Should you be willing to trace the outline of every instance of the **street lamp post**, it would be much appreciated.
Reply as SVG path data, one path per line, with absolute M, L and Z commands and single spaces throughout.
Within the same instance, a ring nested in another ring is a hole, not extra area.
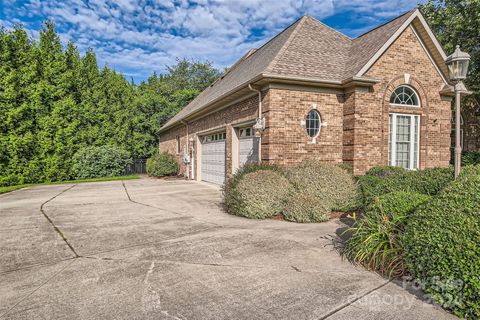
M 461 94 L 467 91 L 463 81 L 466 77 L 470 58 L 469 54 L 461 51 L 458 44 L 454 53 L 447 57 L 445 61 L 448 67 L 450 80 L 455 84 L 455 128 L 455 156 L 454 160 L 455 178 L 459 177 L 461 166 L 461 154 L 462 150 L 461 143 L 461 135 L 460 137 L 461 130 L 460 125 L 461 127 L 460 100 Z

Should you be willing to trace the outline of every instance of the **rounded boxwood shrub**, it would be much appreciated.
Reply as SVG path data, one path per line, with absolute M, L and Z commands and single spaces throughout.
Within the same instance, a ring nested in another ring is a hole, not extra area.
M 458 316 L 473 319 L 480 319 L 480 194 L 480 175 L 466 175 L 450 184 L 439 194 L 422 205 L 410 216 L 403 239 L 405 251 L 405 259 L 409 270 L 426 293 L 443 307 L 449 309 Z
M 179 166 L 175 156 L 169 153 L 165 152 L 160 153 L 156 154 L 147 160 L 146 165 L 146 171 L 149 176 L 158 177 L 176 175 L 179 170 Z
M 300 193 L 307 194 L 317 198 L 327 204 L 331 205 L 331 210 L 347 211 L 355 208 L 357 204 L 357 188 L 356 183 L 352 174 L 334 164 L 323 162 L 316 160 L 306 160 L 287 171 L 287 176 L 289 180 Z
M 285 220 L 290 221 L 301 223 L 321 222 L 329 220 L 330 210 L 331 205 L 328 203 L 310 195 L 301 193 L 294 193 L 288 200 L 283 214 Z
M 109 177 L 122 175 L 127 165 L 131 163 L 132 161 L 128 152 L 117 147 L 111 146 L 93 146 L 80 149 L 73 157 L 72 162 L 72 170 L 73 174 L 76 179 L 84 179 L 100 177 Z
M 241 174 L 238 178 L 234 185 L 227 188 L 226 201 L 227 212 L 234 215 L 257 219 L 262 219 L 271 217 L 284 211 L 286 200 L 292 192 L 293 188 L 289 182 L 282 174 L 275 170 L 259 170 Z
M 246 174 L 262 170 L 269 170 L 277 172 L 283 175 L 282 170 L 278 167 L 273 165 L 263 164 L 246 164 L 237 170 L 235 174 L 230 178 L 226 182 L 222 187 L 223 194 L 224 198 L 224 204 L 228 213 L 234 214 L 241 209 L 242 200 L 236 189 L 236 187 L 243 177 Z
M 397 277 L 403 275 L 406 270 L 403 257 L 403 248 L 400 240 L 404 231 L 404 227 L 409 215 L 421 204 L 429 199 L 429 196 L 423 195 L 418 193 L 398 191 L 383 195 L 374 199 L 368 208 L 363 218 L 356 221 L 353 227 L 347 230 L 351 235 L 346 244 L 344 252 L 344 256 L 352 262 L 363 265 L 368 269 L 393 277 Z

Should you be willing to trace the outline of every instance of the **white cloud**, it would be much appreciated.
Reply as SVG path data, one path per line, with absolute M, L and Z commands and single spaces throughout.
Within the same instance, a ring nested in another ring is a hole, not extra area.
M 90 47 L 94 48 L 100 63 L 106 63 L 127 74 L 139 74 L 143 78 L 155 71 L 163 71 L 165 64 L 174 64 L 177 57 L 184 57 L 212 61 L 218 67 L 228 66 L 252 47 L 257 47 L 301 16 L 307 13 L 320 19 L 345 10 L 351 10 L 369 16 L 372 24 L 379 20 L 396 15 L 413 7 L 415 2 L 411 0 L 393 0 L 387 1 L 365 0 L 137 0 L 27 0 L 24 4 L 14 0 L 8 0 L 5 4 L 5 12 L 7 20 L 14 17 L 23 18 L 28 29 L 28 23 L 32 18 L 43 19 L 48 17 L 55 21 L 63 41 L 73 39 L 82 51 Z

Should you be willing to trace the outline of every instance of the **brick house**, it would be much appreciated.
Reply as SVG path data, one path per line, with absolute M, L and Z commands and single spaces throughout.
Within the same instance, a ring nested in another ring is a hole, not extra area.
M 444 61 L 446 56 L 420 12 L 414 9 L 356 38 L 352 39 L 308 16 L 301 18 L 258 49 L 249 51 L 224 74 L 159 130 L 160 150 L 176 154 L 184 174 L 190 178 L 220 184 L 244 164 L 258 161 L 287 167 L 308 158 L 351 165 L 356 175 L 364 174 L 372 166 L 389 164 L 414 169 L 448 166 L 450 158 L 451 108 L 452 88 L 447 81 L 448 70 Z

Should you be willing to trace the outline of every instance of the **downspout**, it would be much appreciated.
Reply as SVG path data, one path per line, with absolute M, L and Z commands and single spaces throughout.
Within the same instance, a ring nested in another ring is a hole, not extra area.
M 258 92 L 258 116 L 257 121 L 257 123 L 259 118 L 261 122 L 262 120 L 262 97 L 261 90 L 253 88 L 251 84 L 248 84 L 248 87 L 251 91 Z M 262 138 L 261 136 L 262 132 L 260 131 L 259 141 L 258 154 L 258 160 L 260 164 L 262 159 L 261 155 L 262 155 L 261 149 L 262 143 Z
M 182 121 L 181 121 L 186 127 L 186 155 L 184 151 L 184 157 L 183 157 L 186 167 L 187 179 L 190 179 L 190 160 L 188 156 L 189 150 L 189 133 L 188 122 Z

